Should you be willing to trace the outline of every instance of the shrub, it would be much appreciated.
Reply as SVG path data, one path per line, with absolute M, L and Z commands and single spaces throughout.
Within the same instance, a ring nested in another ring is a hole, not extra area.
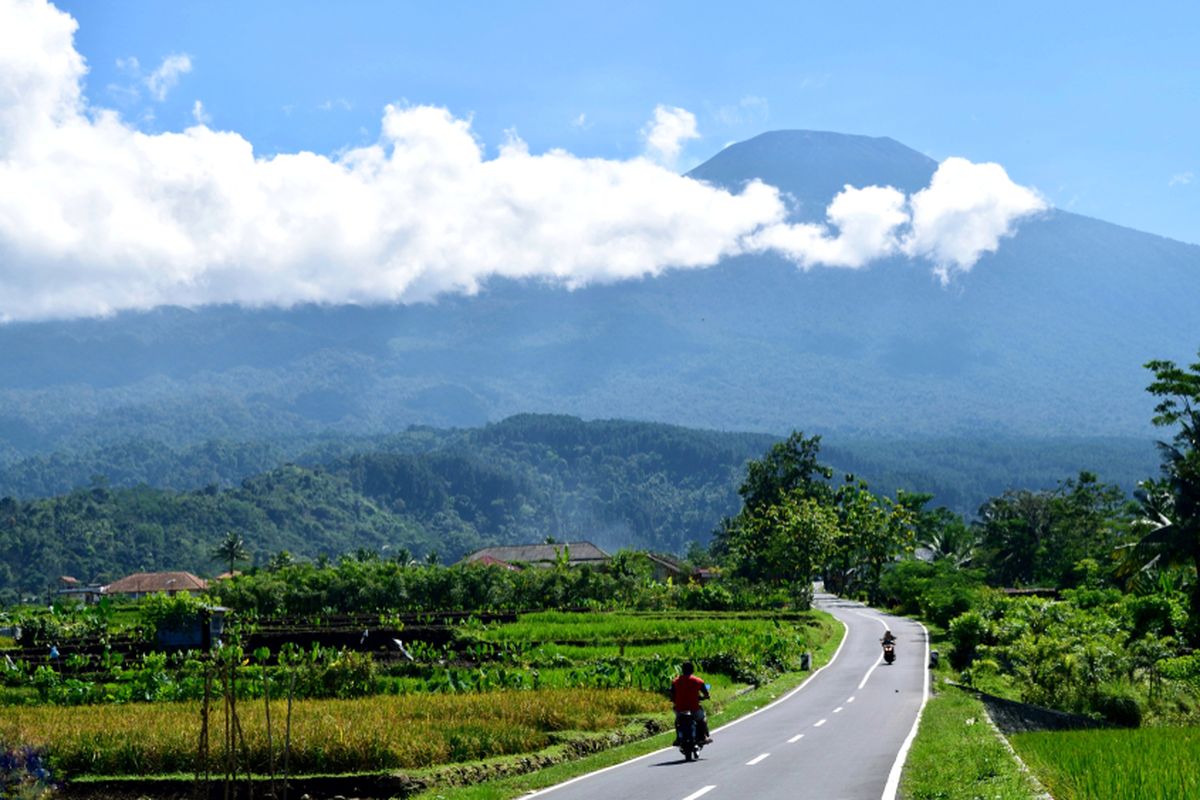
M 1129 687 L 1116 684 L 1108 684 L 1099 688 L 1093 703 L 1093 709 L 1109 722 L 1122 727 L 1139 727 L 1142 720 L 1142 713 L 1141 706 Z
M 952 665 L 956 669 L 962 670 L 970 666 L 977 656 L 979 646 L 983 644 L 988 631 L 988 623 L 978 611 L 969 611 L 953 619 L 949 626 L 949 637 L 952 644 L 952 650 L 949 656 Z

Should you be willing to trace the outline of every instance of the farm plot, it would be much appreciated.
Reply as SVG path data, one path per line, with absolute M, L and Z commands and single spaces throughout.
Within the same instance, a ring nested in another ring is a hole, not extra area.
M 817 650 L 836 636 L 836 625 L 820 613 L 659 615 L 654 613 L 531 613 L 511 622 L 470 619 L 454 623 L 443 643 L 409 641 L 405 661 L 373 664 L 371 654 L 295 649 L 282 653 L 233 651 L 215 655 L 224 666 L 218 669 L 198 653 L 184 659 L 189 666 L 180 673 L 160 660 L 152 671 L 142 664 L 143 681 L 172 691 L 139 692 L 123 701 L 71 706 L 51 700 L 7 707 L 0 717 L 0 747 L 43 747 L 58 775 L 69 778 L 86 775 L 143 775 L 220 770 L 233 758 L 243 771 L 265 772 L 286 758 L 291 774 L 413 769 L 538 751 L 597 731 L 614 731 L 635 722 L 649 732 L 668 726 L 670 714 L 665 692 L 682 659 L 692 659 L 713 686 L 714 711 L 746 685 L 760 683 L 798 667 L 802 652 Z M 230 703 L 236 703 L 237 723 L 227 725 Z M 207 706 L 207 738 L 200 733 Z M 283 720 L 291 718 L 290 737 Z

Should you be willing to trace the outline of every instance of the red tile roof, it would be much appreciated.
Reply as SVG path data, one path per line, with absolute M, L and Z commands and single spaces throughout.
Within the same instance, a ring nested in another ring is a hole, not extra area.
M 160 572 L 156 573 L 136 573 L 120 579 L 105 587 L 104 592 L 110 594 L 143 594 L 161 592 L 167 593 L 181 591 L 201 592 L 207 590 L 207 582 L 188 572 Z

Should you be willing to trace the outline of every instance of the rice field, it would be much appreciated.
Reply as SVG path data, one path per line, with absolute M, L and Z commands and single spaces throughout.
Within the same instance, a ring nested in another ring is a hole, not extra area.
M 615 728 L 631 715 L 666 712 L 668 704 L 663 695 L 630 690 L 544 690 L 474 694 L 390 696 L 350 700 L 301 700 L 294 705 L 290 759 L 292 773 L 347 772 L 420 767 L 533 751 L 549 745 L 554 733 L 571 730 L 594 731 Z M 192 772 L 196 767 L 201 718 L 197 703 L 160 703 L 77 707 L 36 706 L 8 708 L 0 718 L 0 741 L 47 747 L 56 771 L 69 776 Z M 263 703 L 244 702 L 237 710 L 247 746 L 240 758 L 256 771 L 266 772 L 270 755 Z M 210 715 L 210 770 L 221 772 L 223 760 L 221 748 L 224 714 L 218 703 Z M 284 702 L 272 703 L 273 748 L 277 765 L 282 758 Z
M 1181 728 L 1177 727 L 1019 734 L 1011 737 L 1011 744 L 1056 800 L 1193 800 L 1200 797 L 1200 727 Z
M 692 659 L 712 686 L 714 710 L 748 683 L 760 683 L 797 668 L 802 651 L 819 651 L 838 636 L 829 618 L 814 614 L 549 613 L 522 615 L 516 622 L 494 625 L 469 622 L 456 630 L 453 643 L 438 647 L 410 642 L 413 659 L 374 671 L 372 696 L 358 699 L 303 699 L 293 705 L 289 768 L 291 775 L 421 768 L 539 751 L 576 732 L 614 731 L 640 716 L 670 716 L 665 691 L 683 659 Z M 34 705 L 6 707 L 0 714 L 0 745 L 45 746 L 57 773 L 67 777 L 192 773 L 200 769 L 201 703 L 164 701 L 93 706 Z M 269 740 L 259 671 L 245 666 L 238 676 L 237 712 L 244 742 L 236 756 L 241 768 L 266 773 L 274 755 L 276 770 L 282 760 L 286 703 L 278 697 L 281 674 L 274 674 Z M 218 695 L 210 713 L 207 768 L 215 774 L 224 772 L 226 717 Z

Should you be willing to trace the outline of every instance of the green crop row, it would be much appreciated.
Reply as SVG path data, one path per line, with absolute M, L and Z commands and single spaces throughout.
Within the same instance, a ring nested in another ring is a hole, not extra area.
M 1200 728 L 1163 727 L 1132 730 L 1099 730 L 1019 734 L 1011 737 L 1012 745 L 1057 800 L 1192 800 L 1200 796 Z

